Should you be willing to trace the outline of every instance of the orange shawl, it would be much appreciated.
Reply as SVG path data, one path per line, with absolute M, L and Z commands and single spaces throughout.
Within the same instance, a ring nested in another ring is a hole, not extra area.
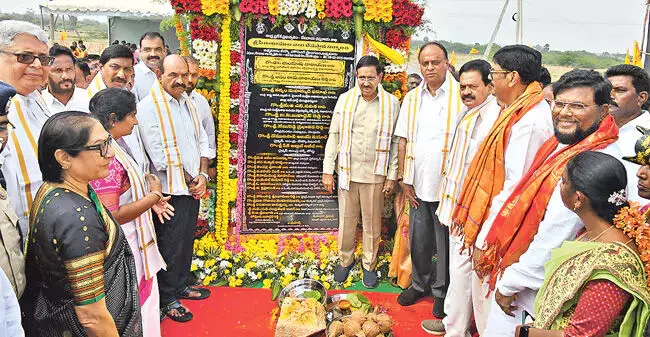
M 537 153 L 529 171 L 523 177 L 507 200 L 497 216 L 486 238 L 487 249 L 477 264 L 476 269 L 481 270 L 483 275 L 489 276 L 490 289 L 493 290 L 497 279 L 506 268 L 519 260 L 520 256 L 527 250 L 538 230 L 540 223 L 543 219 L 550 198 L 569 160 L 579 153 L 587 151 L 601 149 L 614 142 L 618 139 L 618 129 L 612 116 L 608 114 L 602 121 L 598 129 L 586 138 L 578 143 L 569 145 L 554 153 L 559 144 L 555 136 L 544 143 Z
M 523 93 L 509 106 L 503 110 L 487 136 L 481 144 L 471 163 L 464 181 L 462 190 L 452 216 L 453 225 L 451 229 L 454 234 L 464 236 L 464 247 L 472 249 L 482 225 L 489 215 L 492 200 L 503 188 L 505 176 L 504 154 L 512 126 L 518 122 L 528 111 L 543 99 L 542 86 L 537 82 L 531 82 Z

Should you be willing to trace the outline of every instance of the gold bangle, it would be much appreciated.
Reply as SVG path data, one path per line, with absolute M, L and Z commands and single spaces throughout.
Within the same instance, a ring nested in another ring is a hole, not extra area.
M 159 197 L 159 201 L 162 200 L 163 196 L 161 192 L 155 191 L 151 191 L 151 194 L 153 194 Z

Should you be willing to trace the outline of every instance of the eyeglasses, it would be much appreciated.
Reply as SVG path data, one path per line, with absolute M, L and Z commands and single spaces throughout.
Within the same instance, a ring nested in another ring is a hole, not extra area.
M 590 105 L 586 105 L 582 103 L 578 102 L 565 102 L 557 100 L 553 100 L 549 102 L 551 103 L 551 109 L 556 112 L 558 112 L 562 111 L 565 107 L 567 108 L 569 112 L 582 112 L 588 108 L 593 106 L 597 106 L 599 104 Z
M 377 78 L 378 77 L 372 76 L 367 77 L 363 76 L 359 76 L 361 77 L 357 77 L 360 83 L 361 82 L 374 82 Z
M 70 149 L 68 150 L 85 151 L 92 151 L 96 150 L 100 152 L 99 153 L 101 157 L 105 157 L 108 153 L 109 147 L 112 143 L 113 139 L 111 135 L 109 135 L 107 139 L 103 142 L 100 144 L 84 146 L 80 148 L 74 149 Z
M 41 65 L 46 66 L 50 66 L 54 63 L 54 58 L 47 55 L 35 55 L 27 53 L 15 53 L 7 51 L 1 50 L 0 49 L 0 53 L 8 54 L 11 55 L 15 55 L 17 59 L 17 62 L 30 65 L 37 59 L 40 61 Z
M 513 71 L 501 70 L 490 70 L 488 77 L 489 80 L 494 80 L 494 74 L 502 73 L 505 74 L 510 73 Z

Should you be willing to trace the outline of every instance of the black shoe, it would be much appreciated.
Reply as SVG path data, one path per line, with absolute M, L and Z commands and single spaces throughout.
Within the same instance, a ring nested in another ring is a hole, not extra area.
M 343 283 L 347 280 L 349 273 L 355 264 L 353 263 L 348 266 L 344 267 L 339 264 L 334 273 L 334 280 L 339 283 Z
M 433 314 L 435 317 L 441 319 L 445 317 L 446 315 L 444 312 L 444 298 L 434 297 L 434 301 Z
M 416 303 L 421 299 L 425 297 L 430 294 L 425 292 L 421 292 L 417 290 L 412 287 L 410 287 L 405 290 L 401 292 L 397 299 L 398 303 L 403 306 L 408 306 L 412 305 Z
M 369 271 L 362 267 L 363 272 L 362 283 L 366 288 L 376 288 L 378 283 L 378 279 L 376 271 Z

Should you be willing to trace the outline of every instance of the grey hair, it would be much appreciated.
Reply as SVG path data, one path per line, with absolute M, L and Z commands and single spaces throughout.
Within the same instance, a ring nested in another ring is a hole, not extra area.
M 40 41 L 46 44 L 48 43 L 48 37 L 46 32 L 38 26 L 28 22 L 23 21 L 11 20 L 0 21 L 0 47 L 5 47 L 11 45 L 16 36 L 22 34 L 26 34 L 31 35 L 35 37 Z

